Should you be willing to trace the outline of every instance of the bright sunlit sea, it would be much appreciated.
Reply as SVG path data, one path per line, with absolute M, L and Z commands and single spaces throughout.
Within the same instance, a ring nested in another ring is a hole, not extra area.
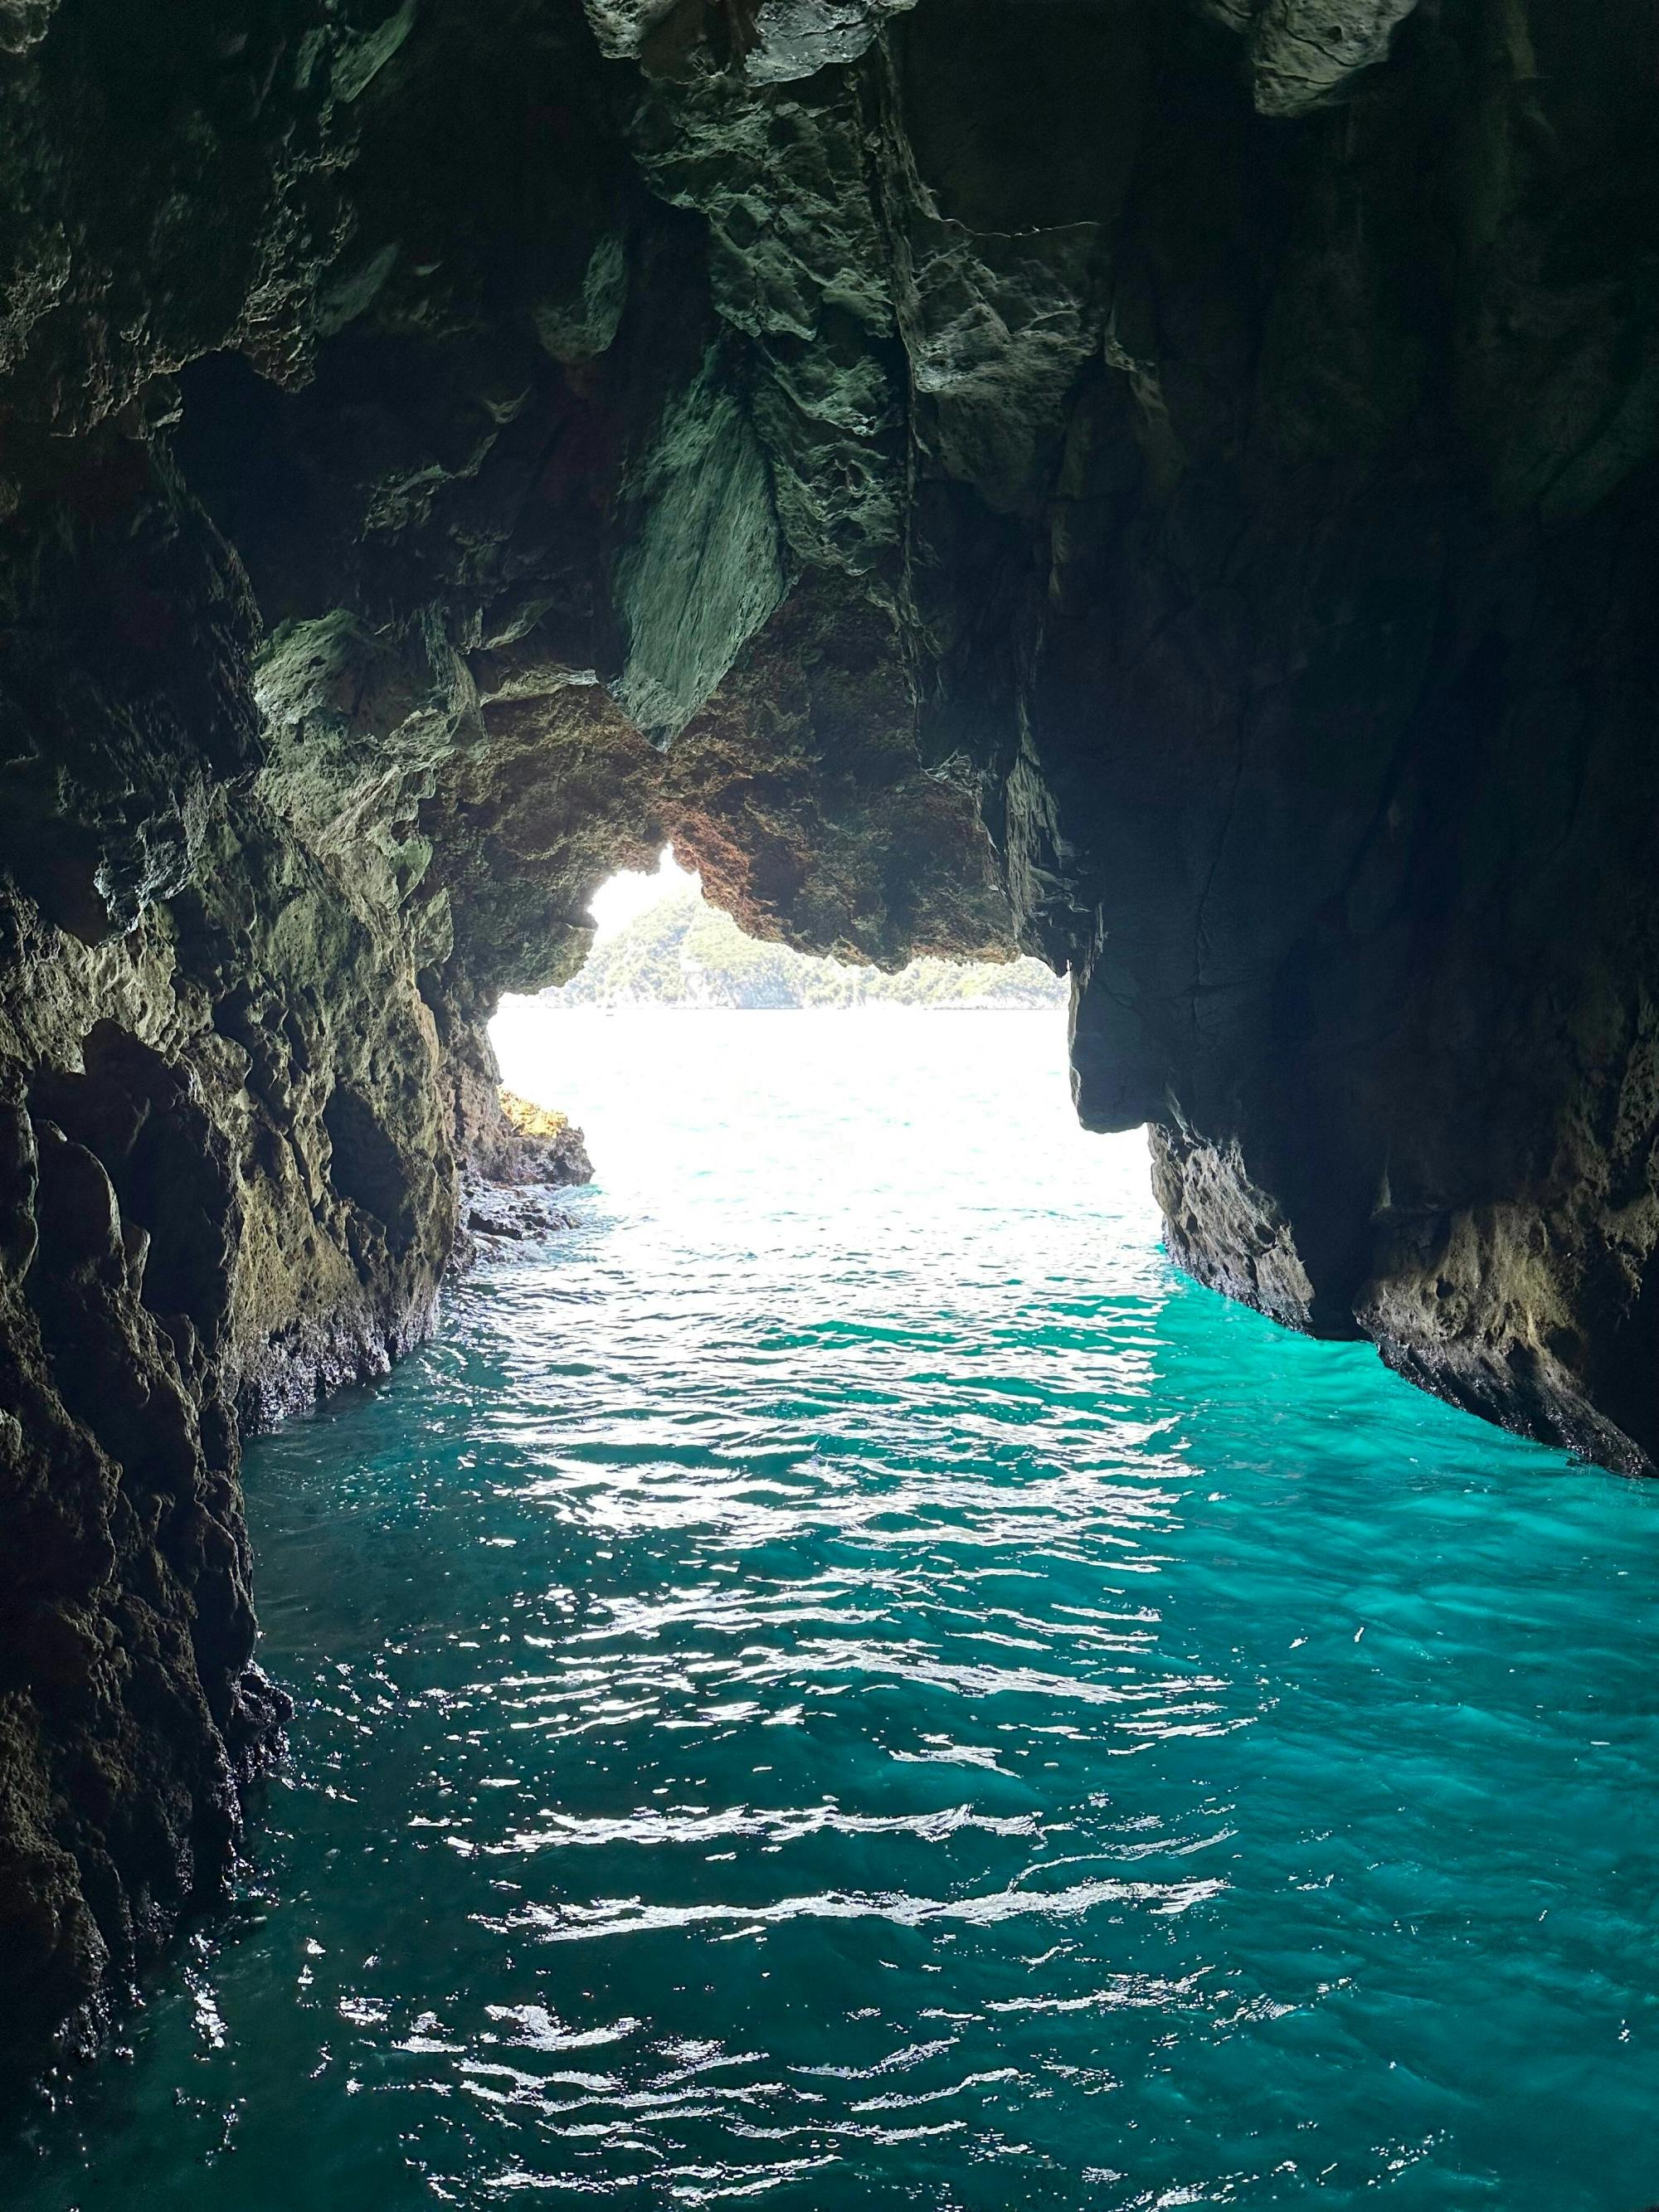
M 403 2212 L 403 2208 L 778 2206 L 780 2212 L 1376 2205 L 1386 2212 L 1639 2212 L 1659 2199 L 1659 1648 L 1655 1614 L 1659 1493 L 1507 1437 L 1411 1391 L 1363 1347 L 1310 1345 L 1182 1280 L 1162 1257 L 1141 1139 L 1081 1135 L 1066 1100 L 1062 1021 L 1049 1013 L 558 1012 L 510 1002 L 497 1034 L 508 1081 L 584 1123 L 599 1172 L 569 1230 L 456 1290 L 439 1338 L 382 1386 L 336 1401 L 247 1453 L 265 1663 L 297 1696 L 290 1756 L 266 1797 L 239 1908 L 182 1949 L 112 2060 L 0 2158 L 9 2212 Z

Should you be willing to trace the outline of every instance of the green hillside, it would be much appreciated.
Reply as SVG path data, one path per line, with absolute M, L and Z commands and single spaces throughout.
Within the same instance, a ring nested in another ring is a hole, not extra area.
M 884 1005 L 983 1010 L 1064 1006 L 1066 985 L 1033 958 L 1003 963 L 957 963 L 924 957 L 895 975 L 806 955 L 746 936 L 729 916 L 707 903 L 694 886 L 672 893 L 593 948 L 584 968 L 568 984 L 541 994 L 549 1005 L 617 1006 L 643 1005 L 755 1009 Z

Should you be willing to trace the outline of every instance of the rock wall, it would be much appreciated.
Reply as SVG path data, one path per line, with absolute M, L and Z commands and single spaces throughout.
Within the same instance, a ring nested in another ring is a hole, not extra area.
M 471 1166 L 504 1143 L 484 1024 L 498 994 L 568 973 L 592 885 L 672 840 L 746 927 L 858 958 L 1025 948 L 1072 971 L 1076 1097 L 1091 1127 L 1148 1122 L 1174 1255 L 1292 1327 L 1372 1338 L 1405 1373 L 1491 1417 L 1644 1471 L 1659 1450 L 1653 623 L 1659 398 L 1659 46 L 1633 0 L 0 0 L 0 1929 L 21 1996 L 0 2031 L 22 2063 L 80 2037 L 186 1905 L 216 1893 L 281 1704 L 256 1673 L 236 1438 L 322 1387 L 380 1370 L 429 1325 Z

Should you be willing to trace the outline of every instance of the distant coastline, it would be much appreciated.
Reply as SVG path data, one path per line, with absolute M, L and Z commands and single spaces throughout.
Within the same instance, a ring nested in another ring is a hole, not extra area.
M 786 945 L 750 939 L 724 913 L 708 905 L 695 885 L 677 890 L 594 945 L 582 970 L 567 984 L 540 993 L 540 1002 L 550 1007 L 722 1009 L 764 1011 L 884 1006 L 953 1012 L 994 1012 L 1064 1007 L 1066 984 L 1035 959 L 969 963 L 921 957 L 896 974 L 803 954 Z

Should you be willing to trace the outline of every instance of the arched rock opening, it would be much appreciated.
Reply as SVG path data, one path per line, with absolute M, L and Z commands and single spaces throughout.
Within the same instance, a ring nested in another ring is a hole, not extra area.
M 1182 1264 L 1298 1328 L 1371 1337 L 1407 1375 L 1484 1413 L 1633 1470 L 1657 1454 L 1654 750 L 1659 161 L 1652 15 L 1622 0 L 1562 11 L 1515 0 L 252 0 L 241 4 L 0 3 L 0 189 L 6 206 L 0 780 L 0 1940 L 38 2002 L 4 2025 L 27 2060 L 87 2026 L 183 1905 L 219 1881 L 273 1702 L 252 1672 L 237 1429 L 393 1358 L 424 1329 L 454 1239 L 459 1173 L 490 1096 L 483 1024 L 500 990 L 550 981 L 576 956 L 592 885 L 672 840 L 748 927 L 872 959 L 1023 945 L 1073 973 L 1077 1102 L 1092 1126 L 1154 1123 L 1157 1184 Z

